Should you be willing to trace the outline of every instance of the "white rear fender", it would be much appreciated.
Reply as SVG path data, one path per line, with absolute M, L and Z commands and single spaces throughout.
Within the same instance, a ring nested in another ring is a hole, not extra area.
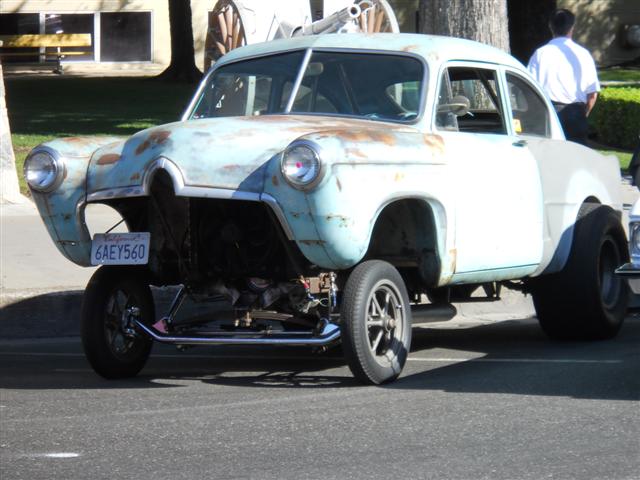
M 544 230 L 544 242 L 542 262 L 533 275 L 559 271 L 564 267 L 570 251 L 573 238 L 573 228 L 581 205 L 585 202 L 592 202 L 610 206 L 618 212 L 622 211 L 621 189 L 619 163 L 615 157 L 602 155 L 591 149 L 572 142 L 530 138 L 527 143 L 538 163 L 541 179 L 545 209 Z

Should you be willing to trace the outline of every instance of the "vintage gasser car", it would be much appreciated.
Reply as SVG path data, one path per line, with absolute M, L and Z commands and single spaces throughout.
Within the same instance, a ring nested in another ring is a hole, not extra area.
M 240 48 L 222 57 L 204 79 L 181 121 L 142 131 L 127 139 L 65 138 L 36 146 L 25 163 L 26 177 L 52 240 L 67 258 L 80 265 L 102 264 L 87 286 L 81 320 L 81 334 L 87 358 L 98 374 L 110 378 L 136 375 L 145 364 L 153 341 L 178 345 L 227 344 L 304 345 L 323 348 L 341 342 L 347 363 L 358 380 L 376 384 L 392 380 L 400 374 L 410 349 L 412 317 L 426 318 L 440 306 L 469 299 L 478 286 L 492 299 L 498 299 L 501 285 L 532 293 L 541 327 L 553 338 L 607 338 L 616 335 L 625 316 L 628 292 L 614 269 L 627 260 L 627 240 L 621 224 L 620 174 L 616 160 L 565 140 L 552 106 L 522 65 L 501 50 L 465 40 L 422 35 L 354 34 L 301 37 Z M 131 233 L 89 235 L 83 214 L 86 204 L 104 203 L 119 211 Z M 168 314 L 156 319 L 150 286 L 181 285 Z M 215 300 L 209 315 L 179 321 L 175 320 L 185 298 L 202 303 Z

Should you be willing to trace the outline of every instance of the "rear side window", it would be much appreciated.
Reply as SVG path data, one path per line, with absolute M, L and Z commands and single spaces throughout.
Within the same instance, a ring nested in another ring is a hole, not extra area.
M 550 121 L 549 112 L 545 102 L 529 83 L 523 79 L 513 74 L 507 73 L 506 78 L 509 91 L 509 98 L 513 121 L 513 128 L 515 133 L 519 135 L 530 135 L 550 137 Z

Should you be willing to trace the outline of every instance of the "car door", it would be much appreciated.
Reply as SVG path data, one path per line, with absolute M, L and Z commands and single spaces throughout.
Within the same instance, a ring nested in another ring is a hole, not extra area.
M 505 104 L 506 98 L 501 90 L 500 71 L 485 64 L 456 62 L 447 65 L 441 75 L 435 119 L 435 128 L 443 138 L 451 176 L 450 185 L 455 191 L 455 272 L 452 282 L 477 282 L 520 277 L 533 272 L 542 258 L 542 198 L 539 174 L 535 160 L 522 140 L 515 135 Z

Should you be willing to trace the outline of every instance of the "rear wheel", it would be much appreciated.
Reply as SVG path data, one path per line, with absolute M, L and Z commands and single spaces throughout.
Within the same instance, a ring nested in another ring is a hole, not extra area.
M 532 291 L 534 303 L 541 327 L 550 337 L 560 339 L 606 339 L 615 336 L 619 330 L 626 314 L 628 299 L 628 290 L 625 281 L 615 274 L 615 269 L 628 260 L 628 254 L 626 237 L 618 216 L 610 207 L 596 204 L 584 204 L 581 209 L 575 227 L 571 252 L 565 268 L 559 273 L 538 279 Z
M 401 276 L 393 266 L 383 261 L 371 260 L 358 265 L 350 275 L 344 290 L 341 311 L 341 333 L 345 357 L 354 376 L 363 383 L 379 384 L 391 381 L 398 377 L 405 363 L 410 348 L 411 336 L 411 311 L 407 291 Z
M 134 321 L 137 319 L 149 325 L 153 323 L 154 315 L 154 304 L 150 289 L 140 268 L 103 266 L 97 270 L 90 280 L 85 292 L 81 313 L 81 337 L 86 357 L 96 373 L 106 378 L 122 378 L 135 376 L 144 366 L 150 353 L 152 341 L 136 328 Z

